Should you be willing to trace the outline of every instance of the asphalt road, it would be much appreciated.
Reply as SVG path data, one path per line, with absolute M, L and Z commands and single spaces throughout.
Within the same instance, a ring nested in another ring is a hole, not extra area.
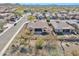
M 19 22 L 17 22 L 16 26 L 13 26 L 2 35 L 0 37 L 0 51 L 3 49 L 8 42 L 18 30 L 21 26 L 23 23 L 27 22 L 27 17 L 26 19 L 27 16 L 25 14 L 24 18 L 23 16 Z

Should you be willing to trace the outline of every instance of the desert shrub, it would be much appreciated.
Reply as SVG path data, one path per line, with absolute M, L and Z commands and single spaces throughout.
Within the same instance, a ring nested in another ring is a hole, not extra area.
M 79 45 L 78 43 L 75 43 L 75 45 Z
M 3 29 L 0 29 L 0 33 L 3 32 Z
M 47 18 L 47 22 L 50 22 L 49 18 L 48 20 Z
M 42 49 L 44 41 L 42 38 L 37 38 L 36 45 L 37 50 L 38 49 Z
M 0 20 L 0 32 L 4 31 L 3 30 L 3 28 L 4 22 L 1 22 Z
M 31 33 L 29 29 L 26 29 L 25 32 L 26 34 L 30 35 Z
M 52 26 L 52 24 L 50 23 L 47 25 Z
M 17 51 L 18 50 L 18 46 L 13 44 L 12 43 L 11 49 L 11 53 L 13 53 Z
M 66 44 L 67 47 L 69 47 L 69 44 Z
M 19 39 L 20 45 L 25 45 L 26 43 L 25 39 Z
M 37 18 L 34 16 L 28 16 L 28 20 L 31 21 L 33 21 Z

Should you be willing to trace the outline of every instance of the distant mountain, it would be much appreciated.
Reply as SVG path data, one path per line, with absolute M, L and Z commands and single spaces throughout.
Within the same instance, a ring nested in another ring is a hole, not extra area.
M 20 4 L 18 5 L 15 3 L 0 3 L 0 6 L 6 6 L 7 8 L 7 6 L 11 7 L 15 7 L 20 6 Z
M 48 7 L 52 6 L 63 7 L 73 7 L 71 6 L 75 7 L 79 7 L 79 3 L 17 3 L 20 5 L 32 7 Z
M 59 7 L 79 7 L 79 3 L 0 3 L 0 6 L 7 6 L 5 7 L 9 6 L 14 7 L 20 6 L 29 7 L 54 7 L 52 6 L 56 7 L 54 6 Z
M 16 4 L 25 5 L 79 5 L 79 3 L 18 3 Z

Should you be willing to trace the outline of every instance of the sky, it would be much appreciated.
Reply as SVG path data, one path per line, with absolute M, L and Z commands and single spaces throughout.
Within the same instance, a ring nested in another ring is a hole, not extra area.
M 0 0 L 0 3 L 79 3 L 79 0 Z

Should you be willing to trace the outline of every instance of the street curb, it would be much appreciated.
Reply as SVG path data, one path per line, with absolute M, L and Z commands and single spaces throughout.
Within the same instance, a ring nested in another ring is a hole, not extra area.
M 1 57 L 5 52 L 8 47 L 13 40 L 13 37 L 17 36 L 15 35 L 9 40 L 9 41 L 4 47 L 1 51 L 0 54 Z M 15 25 L 13 24 L 14 25 L 10 27 L 10 28 L 6 29 L 6 31 L 0 35 L 1 36 L 2 35 L 7 31 L 12 27 Z M 26 15 L 22 15 L 24 16 L 22 17 L 17 21 L 15 22 L 17 23 Z M 26 22 L 19 28 L 19 30 L 14 34 L 16 34 L 18 31 L 19 33 L 20 29 Z
M 2 50 L 0 53 L 0 56 L 4 56 L 3 55 L 9 46 L 16 36 L 26 23 L 26 21 L 19 29 L 15 34 L 9 41 L 6 45 Z M 28 22 L 27 21 L 27 23 L 28 23 Z

